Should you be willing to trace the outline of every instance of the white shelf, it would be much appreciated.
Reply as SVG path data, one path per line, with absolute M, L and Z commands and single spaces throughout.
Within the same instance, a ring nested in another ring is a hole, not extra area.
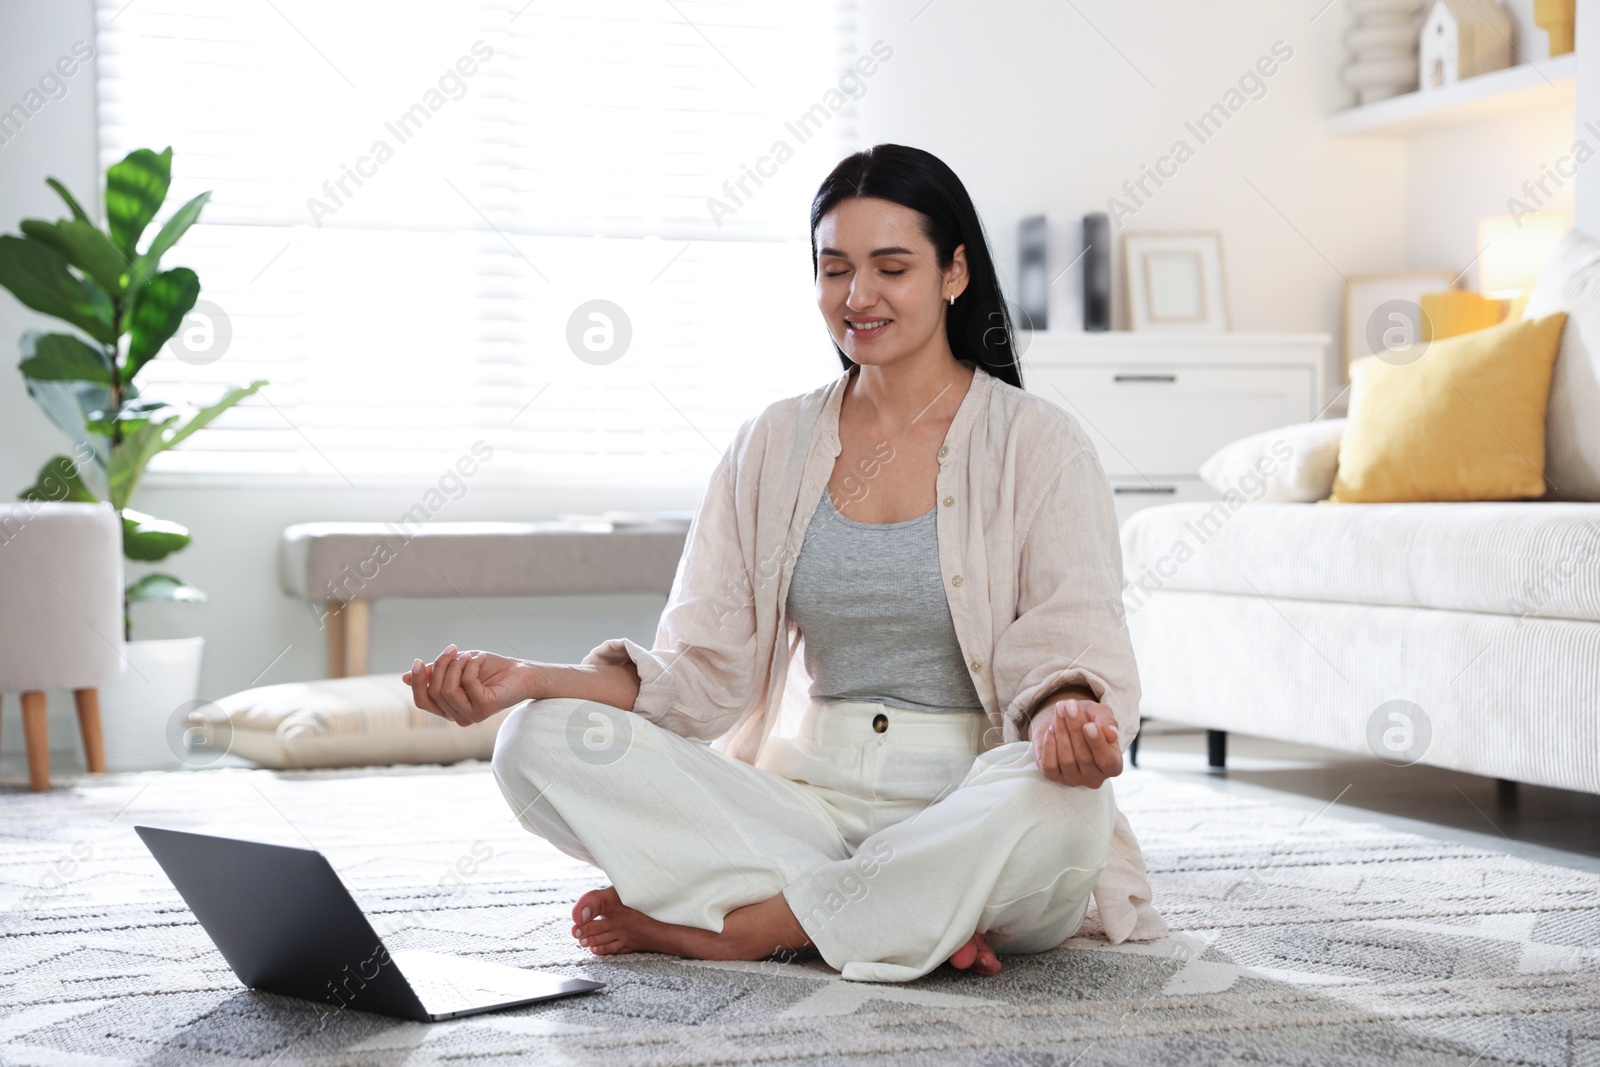
M 1576 52 L 1557 57 L 1517 65 L 1434 90 L 1412 92 L 1367 105 L 1336 112 L 1324 121 L 1328 134 L 1363 134 L 1404 135 L 1448 124 L 1561 105 L 1571 105 L 1575 97 Z

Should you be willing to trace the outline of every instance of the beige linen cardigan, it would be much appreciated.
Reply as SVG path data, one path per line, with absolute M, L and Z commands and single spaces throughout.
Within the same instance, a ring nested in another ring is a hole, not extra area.
M 1115 714 L 1124 751 L 1138 730 L 1140 689 L 1131 642 L 1120 609 L 1123 564 L 1110 488 L 1094 448 L 1070 414 L 1044 398 L 1015 387 L 977 367 L 938 454 L 936 525 L 940 564 L 955 632 L 990 723 L 990 744 L 1024 740 L 1033 704 L 1066 683 L 1086 685 Z M 803 637 L 785 611 L 789 580 L 805 534 L 841 450 L 838 426 L 843 394 L 852 369 L 815 391 L 775 402 L 740 426 L 699 503 L 651 649 L 625 638 L 607 640 L 583 657 L 584 665 L 634 663 L 642 683 L 632 711 L 683 736 L 709 741 L 716 750 L 753 765 L 767 736 L 789 730 L 809 701 L 810 678 L 804 666 Z M 1162 936 L 1166 925 L 1152 907 L 1142 854 L 1123 813 L 1116 812 L 1107 863 L 1093 893 L 1102 923 L 1111 942 Z

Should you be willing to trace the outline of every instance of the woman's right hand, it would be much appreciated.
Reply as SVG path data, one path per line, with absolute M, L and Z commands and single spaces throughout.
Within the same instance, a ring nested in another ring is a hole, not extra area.
M 416 659 L 412 669 L 402 675 L 402 681 L 411 686 L 416 707 L 465 726 L 472 725 L 533 696 L 535 677 L 528 662 L 480 650 L 461 651 L 451 643 L 432 664 Z

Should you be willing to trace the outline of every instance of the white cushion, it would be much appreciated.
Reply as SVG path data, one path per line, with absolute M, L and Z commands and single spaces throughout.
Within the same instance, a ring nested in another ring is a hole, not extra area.
M 1176 503 L 1136 511 L 1120 527 L 1125 573 L 1124 603 L 1131 616 L 1163 589 L 1569 619 L 1600 620 L 1600 504 L 1549 502 L 1334 504 L 1237 503 L 1226 500 L 1209 503 Z
M 1248 436 L 1224 446 L 1201 465 L 1200 476 L 1213 488 L 1225 495 L 1233 493 L 1248 501 L 1305 502 L 1323 500 L 1330 496 L 1336 472 L 1339 444 L 1347 419 L 1338 418 L 1290 425 Z
M 452 762 L 491 757 L 498 727 L 511 709 L 506 710 L 466 728 L 416 707 L 410 690 L 397 673 L 267 685 L 233 693 L 190 715 L 191 723 L 206 730 L 216 745 L 233 754 L 272 768 L 331 767 Z
M 1549 482 L 1547 499 L 1600 501 L 1600 242 L 1575 229 L 1568 232 L 1547 265 L 1522 314 L 1530 320 L 1563 310 L 1569 313 L 1553 374 L 1546 420 L 1545 474 Z

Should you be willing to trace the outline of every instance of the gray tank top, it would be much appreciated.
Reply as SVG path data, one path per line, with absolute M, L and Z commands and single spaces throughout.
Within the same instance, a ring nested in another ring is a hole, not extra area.
M 792 574 L 785 607 L 805 639 L 805 666 L 812 679 L 810 697 L 820 702 L 871 701 L 927 712 L 983 712 L 982 704 L 968 673 L 950 614 L 939 563 L 935 508 L 914 519 L 888 524 L 861 523 L 840 514 L 825 489 L 810 523 Z

